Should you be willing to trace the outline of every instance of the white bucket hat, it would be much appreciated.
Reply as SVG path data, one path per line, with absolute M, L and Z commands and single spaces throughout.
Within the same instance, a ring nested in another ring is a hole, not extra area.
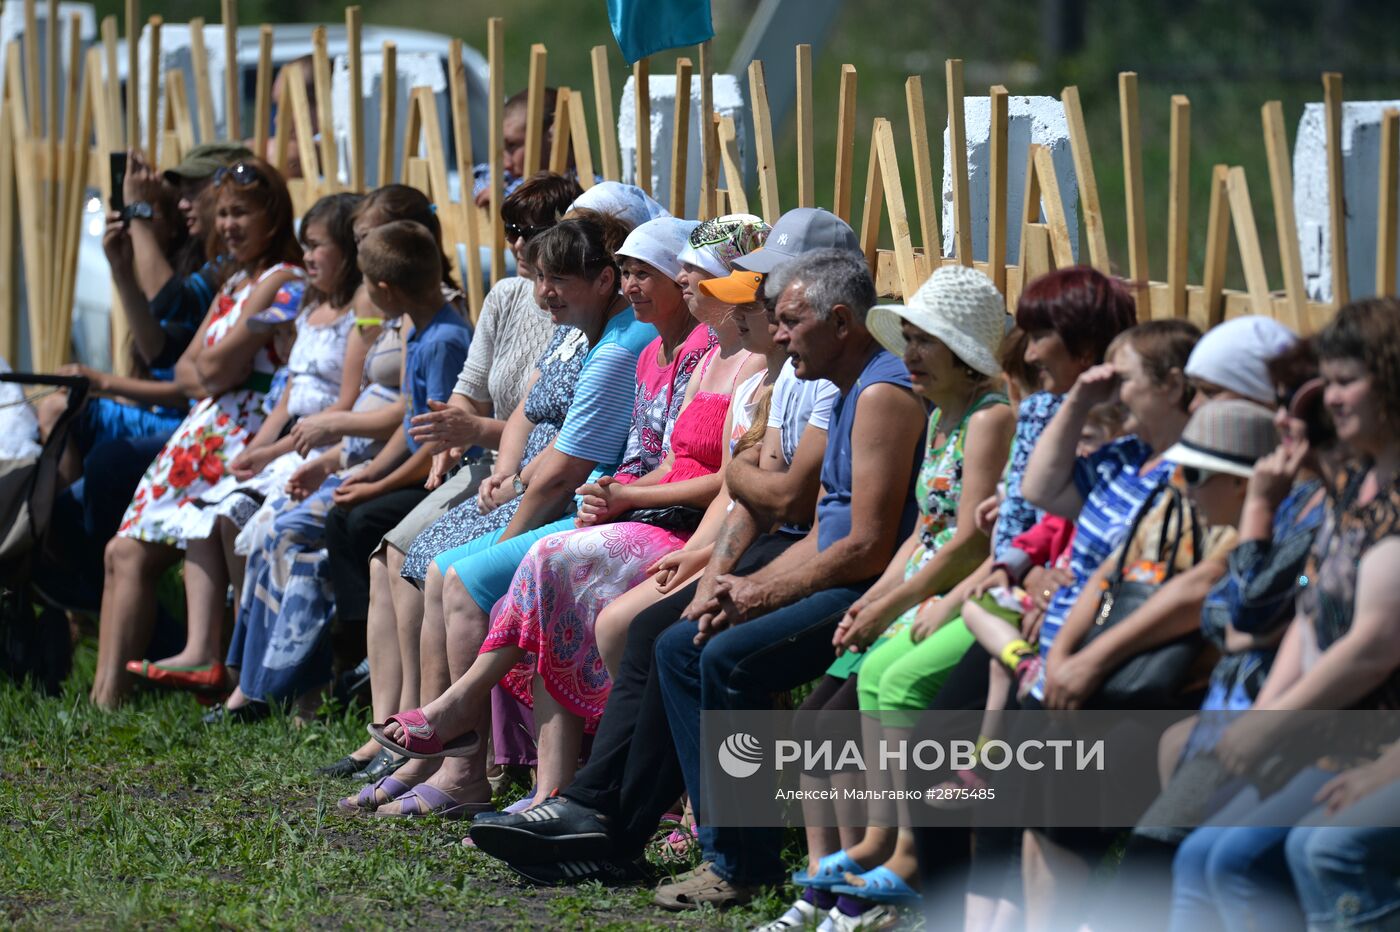
M 941 267 L 917 289 L 906 305 L 876 305 L 867 314 L 867 327 L 879 342 L 892 353 L 902 357 L 906 345 L 900 322 L 906 321 L 942 341 L 958 359 L 984 376 L 995 377 L 1002 373 L 997 354 L 1010 323 L 1002 296 L 988 277 L 970 268 L 954 265 Z

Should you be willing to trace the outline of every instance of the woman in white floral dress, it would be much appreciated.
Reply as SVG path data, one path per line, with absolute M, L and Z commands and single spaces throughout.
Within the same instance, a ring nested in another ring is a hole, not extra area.
M 237 482 L 227 467 L 262 425 L 264 395 L 279 363 L 269 334 L 249 328 L 248 319 L 277 302 L 299 300 L 302 252 L 295 235 L 291 200 L 282 177 L 267 163 L 249 158 L 217 173 L 210 195 L 216 202 L 216 229 L 233 270 L 176 368 L 176 382 L 197 404 L 148 469 L 115 537 L 107 546 L 97 668 L 91 699 L 108 708 L 120 703 L 132 680 L 124 666 L 143 652 L 154 617 L 157 579 L 184 552 L 187 599 L 192 608 L 223 603 L 209 593 L 225 593 L 230 582 L 225 553 L 233 544 L 216 536 L 214 504 Z M 148 679 L 200 686 L 219 658 L 221 616 L 190 615 L 186 649 L 147 673 Z

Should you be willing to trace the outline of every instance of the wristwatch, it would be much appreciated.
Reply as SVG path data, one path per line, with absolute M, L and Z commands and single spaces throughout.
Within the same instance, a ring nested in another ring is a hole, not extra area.
M 151 203 L 143 201 L 139 201 L 127 205 L 122 212 L 122 217 L 124 221 L 129 221 L 135 219 L 148 220 L 152 220 L 154 216 L 154 210 Z
M 526 493 L 527 485 L 523 481 L 518 471 L 512 478 L 513 489 L 516 496 L 521 496 Z

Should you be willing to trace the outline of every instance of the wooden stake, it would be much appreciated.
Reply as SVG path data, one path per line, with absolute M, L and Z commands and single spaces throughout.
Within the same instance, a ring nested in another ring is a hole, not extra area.
M 946 63 L 946 72 L 954 209 L 954 242 L 958 262 L 967 267 L 973 267 L 972 229 L 965 128 L 963 62 L 959 59 L 949 59 Z
M 1241 166 L 1229 168 L 1227 176 L 1227 191 L 1230 204 L 1231 219 L 1236 233 L 1244 274 L 1254 313 L 1273 317 L 1273 305 L 1245 173 Z
M 1400 198 L 1396 197 L 1400 186 L 1397 177 L 1400 173 L 1400 123 L 1400 110 L 1389 109 L 1383 112 L 1381 131 L 1379 159 L 1377 258 L 1376 263 L 1376 293 L 1382 296 L 1397 295 L 1397 240 L 1400 236 L 1397 224 L 1400 219 Z
M 127 73 L 126 100 L 126 145 L 134 149 L 142 144 L 139 129 L 140 101 L 139 92 L 139 4 L 138 0 L 126 0 L 126 27 L 128 68 Z
M 595 173 L 588 131 L 584 96 L 582 91 L 571 91 L 569 98 L 569 118 L 573 148 L 579 183 L 585 191 L 595 185 Z
M 1005 86 L 997 85 L 990 88 L 990 169 L 987 260 L 992 279 L 998 291 L 1005 295 L 1008 235 L 1009 115 L 1009 95 Z
M 523 178 L 532 177 L 542 166 L 543 122 L 544 116 L 547 63 L 548 53 L 544 44 L 536 43 L 531 46 L 529 67 L 526 134 L 523 169 Z
M 90 151 L 88 143 L 92 128 L 94 107 L 101 104 L 100 85 L 86 80 L 79 85 L 76 121 L 69 121 L 71 158 L 66 199 L 63 212 L 68 219 L 62 242 L 57 306 L 59 313 L 60 338 L 54 341 L 62 354 L 58 362 L 64 361 L 71 341 L 71 310 L 76 289 L 77 264 L 81 234 L 82 203 L 85 196 Z M 86 67 L 89 74 L 97 74 L 101 66 L 101 52 L 96 48 L 88 50 Z M 81 48 L 80 22 L 75 14 L 72 35 L 74 48 Z M 79 70 L 80 54 L 70 58 L 72 71 Z M 113 308 L 113 313 L 121 313 L 119 306 Z
M 1215 326 L 1224 319 L 1223 292 L 1228 262 L 1228 248 L 1230 236 L 1230 208 L 1227 191 L 1229 168 L 1221 163 L 1213 167 L 1203 274 L 1203 305 L 1201 318 L 1193 321 L 1204 329 Z
M 11 126 L 15 143 L 14 165 L 23 263 L 26 282 L 32 283 L 26 298 L 31 322 L 30 333 L 30 357 L 41 366 L 45 358 L 44 339 L 48 317 L 46 240 L 40 218 L 45 211 L 40 201 L 42 182 L 38 169 L 34 136 L 29 129 L 32 117 L 26 112 L 20 56 L 17 43 L 12 42 L 6 55 L 6 75 L 8 104 L 11 109 Z
M 25 0 L 24 5 L 25 32 L 23 37 L 25 81 L 19 90 L 25 97 L 28 120 L 28 133 L 32 138 L 43 134 L 42 113 L 36 98 L 41 92 L 37 16 L 35 0 Z
M 721 150 L 721 157 L 724 170 L 728 205 L 727 212 L 722 204 L 717 207 L 720 212 L 749 213 L 749 204 L 743 181 L 743 172 L 737 144 L 737 129 L 733 118 L 727 115 L 720 118 L 718 132 Z
M 597 45 L 591 51 L 591 59 L 595 100 L 595 113 L 599 136 L 599 148 L 603 177 L 607 180 L 621 181 L 621 175 L 616 116 L 614 112 L 613 94 L 606 45 Z
M 557 89 L 555 112 L 552 116 L 552 143 L 548 166 L 549 171 L 559 175 L 567 172 L 571 129 L 569 110 L 569 98 L 572 90 L 566 86 L 562 86 Z
M 419 188 L 423 193 L 431 198 L 426 175 L 426 164 L 420 167 L 424 173 L 422 177 L 415 176 L 414 172 L 421 169 L 411 164 L 416 161 L 424 161 L 420 155 L 421 149 L 422 126 L 421 117 L 413 95 L 414 88 L 410 88 L 402 151 L 400 182 Z
M 124 147 L 122 132 L 124 126 L 121 108 L 121 100 L 120 83 L 118 79 L 118 23 L 115 15 L 109 15 L 102 20 L 102 36 L 105 71 L 104 87 L 106 92 L 106 120 L 108 124 L 108 151 L 116 151 Z
M 161 16 L 151 16 L 148 23 L 150 35 L 146 108 L 146 152 L 152 166 L 158 165 L 159 141 L 161 122 L 159 111 L 160 99 L 160 80 L 161 72 L 160 63 L 162 20 Z
M 166 103 L 167 123 L 173 122 L 173 128 L 179 143 L 179 152 L 173 154 L 169 164 L 178 164 L 181 157 L 196 145 L 194 129 L 183 70 L 174 69 L 166 73 L 167 99 Z
M 254 149 L 260 158 L 266 152 L 271 120 L 271 89 L 273 81 L 272 47 L 273 39 L 273 27 L 264 23 L 260 30 L 259 41 L 259 54 L 255 86 Z M 305 155 L 301 155 L 302 161 L 305 162 Z
M 650 61 L 647 57 L 636 62 L 633 67 L 634 84 L 635 138 L 636 161 L 635 168 L 635 183 L 650 196 L 653 192 L 649 80 Z
M 460 39 L 453 39 L 451 45 L 451 60 L 449 72 L 450 104 L 461 195 L 460 209 L 462 230 L 465 236 L 467 263 L 464 273 L 469 305 L 469 314 L 474 324 L 479 318 L 484 300 L 482 276 L 480 272 L 480 219 L 482 215 L 476 205 L 472 187 L 467 181 L 474 178 L 474 163 L 467 79 Z
M 81 200 L 77 195 L 84 186 L 76 173 L 79 148 L 86 148 L 86 135 L 79 141 L 77 131 L 79 109 L 88 106 L 86 83 L 79 87 L 79 79 L 82 72 L 82 50 L 81 19 L 76 13 L 69 17 L 68 58 L 70 65 L 67 71 L 62 104 L 63 126 L 60 133 L 56 108 L 50 127 L 50 152 L 61 157 L 61 165 L 54 161 L 50 161 L 50 169 L 54 174 L 51 203 L 55 211 L 55 247 L 50 288 L 56 315 L 61 316 L 57 309 L 64 307 L 62 298 L 67 286 L 65 278 L 68 240 L 81 221 Z M 49 22 L 50 29 L 56 37 L 58 20 L 53 18 Z M 57 146 L 60 136 L 62 140 L 61 152 Z
M 1104 226 L 1102 209 L 1083 111 L 1077 86 L 1063 88 L 1062 95 L 1079 189 L 1090 265 L 1102 273 L 1111 275 L 1111 265 Z
M 397 82 L 396 45 L 391 41 L 384 41 L 381 55 L 380 110 L 380 130 L 378 152 L 378 187 L 392 183 L 394 178 Z M 405 158 L 413 154 L 406 151 Z
M 1271 101 L 1262 107 L 1262 112 L 1271 186 L 1274 204 L 1276 233 L 1278 240 L 1290 321 L 1283 321 L 1300 334 L 1308 332 L 1307 303 L 1293 201 L 1292 173 L 1281 101 Z
M 1055 264 L 1057 268 L 1068 268 L 1075 264 L 1073 244 L 1068 227 L 1066 214 L 1051 151 L 1045 147 L 1037 147 L 1035 155 L 1035 166 Z
M 941 257 L 943 253 L 938 214 L 941 207 L 941 182 L 934 179 L 928 135 L 925 101 L 921 76 L 908 77 L 905 84 L 906 102 L 909 122 L 915 182 L 922 244 L 926 257 Z
M 55 156 L 58 136 L 59 106 L 59 78 L 60 34 L 61 26 L 59 0 L 49 0 L 47 21 L 45 29 L 46 40 L 44 97 L 46 110 L 45 131 L 51 141 L 50 154 Z M 48 169 L 52 176 L 57 174 L 55 163 L 51 161 Z
M 1051 236 L 1050 230 L 1045 224 L 1037 223 L 1026 224 L 1022 234 L 1023 240 L 1021 270 L 1022 289 L 1031 282 L 1054 270 L 1055 266 L 1052 261 Z
M 1168 236 L 1168 281 L 1171 317 L 1184 320 L 1187 316 L 1187 292 L 1189 232 L 1188 221 L 1189 216 L 1190 118 L 1190 102 L 1184 95 L 1174 95 L 1171 99 Z
M 274 153 L 273 164 L 285 178 L 289 173 L 290 157 L 290 144 L 292 136 L 294 119 L 289 118 L 278 119 L 273 145 Z M 287 80 L 283 81 L 278 94 L 277 107 L 279 113 L 291 115 L 291 106 Z
M 1024 228 L 1031 224 L 1040 222 L 1041 212 L 1041 196 L 1036 165 L 1036 155 L 1041 146 L 1031 142 L 1027 148 L 1027 162 L 1022 210 L 1021 225 L 1024 238 Z M 1019 265 L 1024 269 L 1026 262 L 1024 240 Z
M 686 217 L 686 191 L 692 67 L 690 58 L 677 59 L 673 119 L 673 137 L 671 159 L 671 182 L 669 209 L 674 216 Z
M 699 219 L 706 220 L 718 216 L 716 192 L 718 187 L 719 165 L 719 146 L 713 107 L 713 77 L 710 60 L 710 44 L 708 40 L 699 46 L 701 97 L 699 117 L 702 150 Z
M 883 207 L 884 191 L 882 182 L 878 149 L 878 140 L 880 124 L 887 122 L 884 118 L 876 117 L 872 128 L 871 145 L 869 154 L 864 206 L 860 231 L 860 240 L 872 277 L 876 274 L 878 262 L 880 227 Z
M 851 201 L 855 151 L 857 84 L 857 70 L 852 64 L 842 64 L 838 103 L 834 190 L 832 211 L 843 220 L 849 223 L 851 219 Z M 872 152 L 875 152 L 872 139 Z
M 345 10 L 347 37 L 347 63 L 349 119 L 349 182 L 352 192 L 364 192 L 366 187 L 363 91 L 362 13 L 361 6 L 349 6 Z
M 1137 74 L 1133 72 L 1124 72 L 1119 74 L 1120 114 L 1124 167 L 1129 256 L 1129 277 L 1141 286 L 1150 281 L 1144 183 L 1142 171 L 1141 130 Z M 1140 319 L 1146 319 L 1149 309 L 1140 301 L 1138 311 Z
M 762 61 L 754 60 L 748 67 L 750 99 L 754 128 L 756 159 L 761 210 L 764 220 L 770 224 L 775 223 L 780 213 L 776 160 L 772 123 L 766 87 L 766 80 Z
M 504 94 L 504 19 L 493 17 L 488 19 L 489 84 L 489 173 L 492 239 L 490 280 L 493 285 L 504 276 L 504 231 L 501 213 L 503 197 L 503 152 L 502 129 Z
M 1343 153 L 1341 139 L 1343 116 L 1342 74 L 1328 71 L 1322 75 L 1326 120 L 1327 160 L 1333 307 L 1339 309 L 1350 300 L 1345 200 Z
M 811 45 L 799 43 L 796 47 L 796 111 L 798 207 L 815 207 L 814 143 L 812 101 L 812 68 Z
M 225 48 L 225 79 L 226 139 L 233 141 L 242 140 L 241 117 L 240 72 L 238 61 L 238 46 L 237 31 L 238 25 L 237 0 L 221 0 Z
M 428 168 L 431 200 L 437 205 L 441 221 L 444 227 L 444 246 L 450 245 L 452 264 L 456 264 L 456 245 L 462 238 L 457 228 L 457 212 L 445 209 L 451 204 L 444 140 L 438 115 L 435 96 L 431 88 L 424 86 L 413 87 L 410 113 L 417 112 L 417 122 L 421 129 L 422 138 L 426 145 L 426 157 Z
M 195 110 L 198 122 L 198 135 L 201 142 L 212 142 L 216 135 L 214 125 L 212 92 L 209 81 L 208 67 L 208 57 L 204 39 L 204 31 L 205 21 L 201 16 L 190 20 L 189 26 L 191 66 L 195 88 Z
M 293 117 L 301 171 L 305 184 L 307 208 L 325 192 L 321 181 L 322 169 L 318 155 L 312 111 L 306 88 L 306 78 L 302 64 L 293 62 L 284 69 L 283 86 L 287 88 Z M 284 110 L 279 116 L 279 123 L 288 118 Z
M 892 126 L 887 119 L 875 125 L 874 141 L 879 163 L 879 171 L 888 212 L 897 265 L 904 299 L 908 300 L 923 282 L 917 271 Z
M 339 177 L 339 160 L 334 122 L 332 87 L 331 60 L 328 53 L 326 30 L 323 25 L 313 30 L 313 78 L 316 101 L 315 108 L 320 140 L 320 164 L 323 177 L 320 188 L 321 196 L 333 194 L 340 190 Z

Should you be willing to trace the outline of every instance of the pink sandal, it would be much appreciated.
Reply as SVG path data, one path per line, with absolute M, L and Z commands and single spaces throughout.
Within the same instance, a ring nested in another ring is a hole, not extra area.
M 421 708 L 393 714 L 383 723 L 374 723 L 367 726 L 368 732 L 378 743 L 396 753 L 410 758 L 421 759 L 434 759 L 457 756 L 469 756 L 480 748 L 480 736 L 472 731 L 444 743 L 426 719 Z M 404 729 L 401 742 L 388 737 L 384 732 L 389 723 L 397 723 Z

